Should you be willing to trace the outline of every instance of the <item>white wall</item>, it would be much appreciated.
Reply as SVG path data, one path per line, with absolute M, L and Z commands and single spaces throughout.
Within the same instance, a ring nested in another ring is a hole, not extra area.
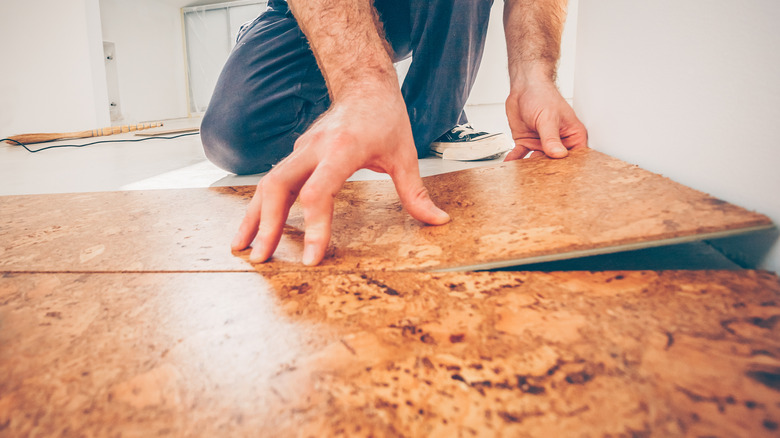
M 40 0 L 33 2 L 26 0 L 4 0 L 0 5 L 0 57 L 4 61 L 0 72 L 0 137 L 31 132 L 54 132 L 92 129 L 110 125 L 106 91 L 98 6 L 98 0 Z
M 638 165 L 725 200 L 769 215 L 777 225 L 780 221 L 780 141 L 777 135 L 780 112 L 780 3 L 776 0 L 658 0 L 643 2 L 629 2 L 622 0 L 580 0 L 579 10 L 574 103 L 578 113 L 588 128 L 592 147 Z M 761 266 L 780 272 L 780 247 L 776 243 Z
M 113 42 L 115 46 L 120 100 L 122 108 L 123 123 L 128 123 L 186 117 L 187 113 L 186 89 L 180 8 L 192 2 L 184 1 L 136 0 L 100 0 L 103 40 Z

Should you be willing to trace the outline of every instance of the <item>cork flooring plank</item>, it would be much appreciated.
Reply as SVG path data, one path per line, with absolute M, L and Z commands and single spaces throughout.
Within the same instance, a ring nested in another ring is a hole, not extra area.
M 727 203 L 595 151 L 577 151 L 565 160 L 534 159 L 428 177 L 424 180 L 433 198 L 452 216 L 452 222 L 440 227 L 426 226 L 410 217 L 401 207 L 391 181 L 348 182 L 337 197 L 331 246 L 319 270 L 461 270 L 494 268 L 624 251 L 708 239 L 773 227 L 767 217 Z M 0 271 L 102 272 L 106 271 L 230 271 L 250 269 L 247 250 L 234 257 L 227 249 L 254 189 L 250 187 L 7 197 L 0 198 L 3 215 L 0 219 Z M 282 241 L 271 262 L 255 266 L 261 272 L 302 269 L 303 213 L 299 204 L 293 205 Z
M 263 277 L 255 273 L 101 274 L 4 274 L 0 279 L 0 428 L 3 436 L 445 436 L 776 436 L 780 417 L 780 281 L 775 275 L 753 271 L 634 271 L 594 273 L 423 273 L 393 272 L 341 275 L 322 272 L 287 272 Z
M 0 222 L 0 271 L 102 272 L 151 271 L 252 271 L 250 264 L 232 255 L 229 246 L 253 192 L 248 188 L 223 188 L 105 192 L 0 197 L 0 208 L 3 212 Z
M 487 269 L 566 259 L 702 240 L 771 228 L 771 219 L 730 204 L 594 150 L 575 151 L 565 160 L 535 159 L 505 163 L 497 167 L 474 169 L 426 178 L 425 183 L 432 197 L 452 218 L 451 223 L 437 227 L 425 226 L 408 216 L 402 209 L 390 181 L 379 181 L 368 184 L 347 184 L 337 199 L 333 241 L 323 267 L 372 269 L 455 270 Z M 302 234 L 291 231 L 304 229 L 302 209 L 296 203 L 290 213 L 290 231 L 282 242 L 285 250 L 276 255 L 277 263 L 256 266 L 261 273 L 296 263 L 302 251 Z

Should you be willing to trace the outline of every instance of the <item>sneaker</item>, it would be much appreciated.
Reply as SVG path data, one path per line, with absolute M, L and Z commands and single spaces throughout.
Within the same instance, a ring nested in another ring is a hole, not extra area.
M 465 161 L 487 160 L 497 158 L 513 148 L 513 143 L 505 134 L 499 133 L 492 134 L 475 130 L 470 124 L 463 124 L 455 127 L 434 141 L 430 147 L 433 154 L 443 159 Z

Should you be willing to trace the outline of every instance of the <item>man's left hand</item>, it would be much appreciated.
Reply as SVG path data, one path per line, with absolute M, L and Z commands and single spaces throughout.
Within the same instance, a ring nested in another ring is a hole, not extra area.
M 522 91 L 512 91 L 506 101 L 506 111 L 515 147 L 506 157 L 505 161 L 524 158 L 530 151 L 539 151 L 551 158 L 562 158 L 568 155 L 568 150 L 587 147 L 587 130 L 577 117 L 574 111 L 561 95 L 552 81 L 546 81 L 525 87 Z

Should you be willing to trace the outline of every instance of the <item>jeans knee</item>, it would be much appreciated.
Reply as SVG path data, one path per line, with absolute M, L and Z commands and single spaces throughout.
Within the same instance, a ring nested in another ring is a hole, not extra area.
M 213 163 L 226 171 L 240 175 L 252 174 L 265 172 L 287 155 L 292 151 L 293 140 L 280 135 L 273 138 L 262 138 L 257 133 L 243 132 L 234 125 L 221 118 L 212 116 L 207 111 L 202 121 L 200 130 L 202 143 L 206 157 Z

